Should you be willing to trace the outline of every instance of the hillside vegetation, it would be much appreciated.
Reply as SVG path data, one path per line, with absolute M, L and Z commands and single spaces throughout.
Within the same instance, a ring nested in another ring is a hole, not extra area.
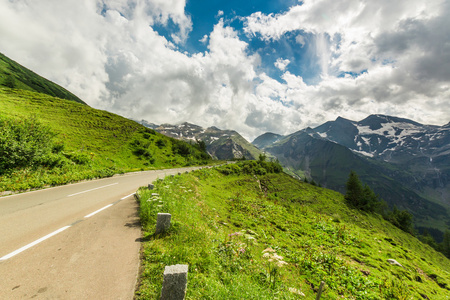
M 316 136 L 309 130 L 304 130 L 293 134 L 265 148 L 267 152 L 278 158 L 281 163 L 294 175 L 304 178 L 312 179 L 326 187 L 345 194 L 345 182 L 349 173 L 353 170 L 361 177 L 362 181 L 374 189 L 375 193 L 385 200 L 391 209 L 395 206 L 402 210 L 406 210 L 414 215 L 414 226 L 432 233 L 440 233 L 434 236 L 438 242 L 442 242 L 444 232 L 450 228 L 450 216 L 446 205 L 433 202 L 426 198 L 422 197 L 400 181 L 394 179 L 390 174 L 406 173 L 409 165 L 399 166 L 359 155 L 343 145 Z
M 60 86 L 42 77 L 0 53 L 0 86 L 18 89 L 22 89 L 32 91 L 43 93 L 52 96 L 64 99 L 71 100 L 85 104 L 82 100 L 72 93 Z
M 384 220 L 380 215 L 362 212 L 348 207 L 342 194 L 299 181 L 284 173 L 272 164 L 251 161 L 210 169 L 205 169 L 157 181 L 154 190 L 140 189 L 140 211 L 144 232 L 143 269 L 140 285 L 137 295 L 138 299 L 159 299 L 163 280 L 164 266 L 180 264 L 189 264 L 187 299 L 315 299 L 321 281 L 327 283 L 321 299 L 450 299 L 450 261 L 441 254 Z M 167 233 L 154 235 L 157 212 L 172 213 L 172 225 Z M 401 265 L 388 263 L 392 258 Z
M 196 146 L 167 137 L 130 120 L 108 112 L 95 109 L 83 104 L 50 96 L 45 94 L 24 90 L 5 88 L 0 88 L 0 191 L 19 190 L 67 183 L 84 179 L 104 177 L 123 172 L 210 163 L 210 157 Z

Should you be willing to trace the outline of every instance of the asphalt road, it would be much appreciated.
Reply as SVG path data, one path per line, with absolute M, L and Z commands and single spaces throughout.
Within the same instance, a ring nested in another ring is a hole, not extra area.
M 138 215 L 138 206 L 132 194 L 141 186 L 145 186 L 158 178 L 197 168 L 182 168 L 134 173 L 9 196 L 0 198 L 0 299 L 133 299 L 139 265 L 140 237 L 141 233 Z

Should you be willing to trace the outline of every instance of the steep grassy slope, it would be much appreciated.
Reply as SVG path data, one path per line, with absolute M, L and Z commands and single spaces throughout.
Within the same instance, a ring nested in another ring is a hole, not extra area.
M 84 102 L 75 95 L 58 85 L 42 77 L 0 53 L 0 86 L 3 86 L 11 88 L 22 89 L 43 93 L 52 96 L 64 99 L 72 100 L 84 104 Z
M 395 180 L 391 174 L 400 174 L 399 168 L 394 165 L 359 156 L 344 146 L 327 140 L 313 137 L 306 131 L 299 131 L 265 148 L 270 153 L 278 158 L 281 163 L 295 174 L 312 178 L 323 186 L 345 194 L 345 184 L 351 170 L 355 171 L 364 183 L 369 185 L 383 199 L 392 207 L 396 206 L 400 209 L 405 209 L 414 215 L 414 222 L 417 227 L 441 230 L 441 238 L 444 231 L 449 228 L 449 213 L 445 206 L 431 201 L 419 195 L 400 182 Z
M 51 163 L 45 162 L 34 167 L 18 168 L 11 170 L 0 170 L 0 191 L 9 190 L 17 190 L 65 183 L 88 178 L 110 176 L 116 173 L 129 171 L 190 165 L 209 162 L 210 157 L 194 146 L 162 135 L 135 122 L 111 113 L 94 109 L 86 105 L 67 100 L 52 97 L 45 94 L 28 91 L 5 88 L 0 88 L 0 119 L 15 120 L 19 123 L 25 119 L 33 119 L 55 135 L 52 142 L 54 151 L 48 155 L 55 156 Z
M 144 299 L 159 299 L 165 265 L 189 264 L 187 299 L 315 299 L 320 282 L 324 281 L 327 285 L 321 299 L 450 299 L 450 261 L 441 254 L 390 224 L 377 215 L 365 214 L 347 207 L 341 194 L 300 182 L 283 173 L 259 175 L 242 173 L 251 169 L 242 162 L 219 172 L 220 168 L 203 170 L 156 182 L 156 190 L 140 190 L 141 216 L 145 231 L 144 238 L 143 269 L 138 297 Z M 172 227 L 167 234 L 153 235 L 157 212 L 168 212 L 172 214 Z M 394 259 L 403 266 L 389 264 L 388 259 Z M 257 166 L 256 173 L 265 174 Z

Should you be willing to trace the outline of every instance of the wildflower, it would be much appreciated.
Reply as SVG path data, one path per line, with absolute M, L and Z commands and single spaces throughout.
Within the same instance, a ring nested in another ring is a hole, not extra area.
M 278 261 L 283 260 L 283 257 L 275 253 L 274 253 L 272 257 L 276 260 L 280 260 Z
M 232 233 L 228 235 L 230 237 L 235 236 L 239 236 L 242 234 L 239 232 L 236 232 Z
M 292 293 L 297 294 L 301 296 L 305 296 L 305 294 L 303 293 L 298 289 L 290 287 L 288 290 Z
M 282 266 L 289 264 L 287 262 L 283 261 L 277 261 L 277 263 L 276 263 L 278 267 L 284 267 Z
M 270 248 L 267 248 L 261 252 L 265 253 L 268 252 L 272 252 L 272 253 L 276 251 L 274 250 L 273 249 L 269 247 Z

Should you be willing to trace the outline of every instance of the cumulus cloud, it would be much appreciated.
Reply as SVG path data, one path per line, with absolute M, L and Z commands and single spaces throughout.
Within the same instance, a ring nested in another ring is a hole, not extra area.
M 277 80 L 264 73 L 258 52 L 253 53 L 238 31 L 222 19 L 223 12 L 219 11 L 214 29 L 200 40 L 208 47 L 204 53 L 183 53 L 178 48 L 188 39 L 194 25 L 185 10 L 186 0 L 170 0 L 52 1 L 0 0 L 0 34 L 2 38 L 1 51 L 11 58 L 71 90 L 92 106 L 137 119 L 145 119 L 154 123 L 175 123 L 187 121 L 204 126 L 235 129 L 250 140 L 265 131 L 287 134 L 308 126 L 315 126 L 339 116 L 359 120 L 371 113 L 398 115 L 426 123 L 444 124 L 449 122 L 450 53 L 449 42 L 450 31 L 448 2 L 411 0 L 407 1 L 306 0 L 283 14 L 264 14 L 257 12 L 246 18 L 244 30 L 248 37 L 268 41 L 276 40 L 289 33 L 294 33 L 297 47 L 308 47 L 313 53 L 321 73 L 320 81 L 312 85 L 306 84 L 301 76 L 286 70 L 292 59 L 278 59 L 274 65 L 285 74 Z M 155 25 L 167 26 L 170 22 L 178 28 L 169 41 L 153 29 Z
M 348 0 L 340 1 L 322 0 L 320 1 L 306 1 L 301 5 L 295 6 L 285 13 L 267 15 L 257 12 L 247 18 L 245 30 L 248 36 L 265 40 L 277 40 L 289 32 L 303 31 L 312 34 L 316 46 L 317 62 L 321 69 L 322 79 L 316 86 L 307 86 L 300 90 L 295 89 L 291 91 L 294 97 L 316 101 L 319 107 L 327 112 L 355 119 L 369 113 L 381 113 L 405 116 L 427 123 L 443 124 L 448 122 L 450 111 L 448 107 L 450 76 L 450 50 L 448 46 L 450 34 L 449 1 L 395 1 L 360 1 Z M 290 84 L 286 83 L 286 88 L 290 91 Z
M 208 35 L 204 35 L 202 39 L 198 40 L 202 43 L 205 44 L 208 42 L 208 37 L 209 39 Z
M 286 59 L 278 58 L 275 63 L 275 65 L 279 70 L 284 71 L 289 64 L 290 64 L 290 60 Z

